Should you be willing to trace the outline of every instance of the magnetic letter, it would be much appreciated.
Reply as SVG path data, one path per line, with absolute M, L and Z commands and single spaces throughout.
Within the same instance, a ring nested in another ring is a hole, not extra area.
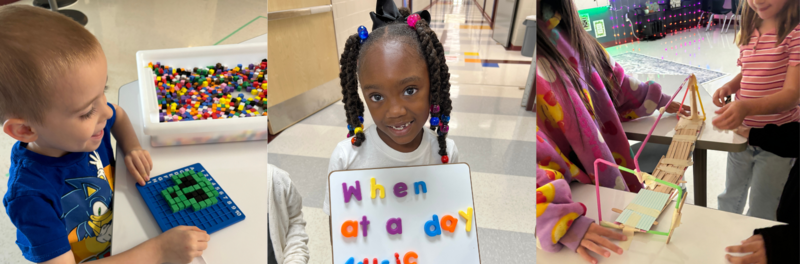
M 398 197 L 403 197 L 407 195 L 406 189 L 407 191 L 407 186 L 405 183 L 401 182 L 398 183 L 394 185 L 394 194 Z
M 366 215 L 365 217 L 364 215 L 360 224 L 362 226 L 363 236 L 366 237 L 367 235 L 367 228 L 370 223 L 367 219 Z
M 349 258 L 345 264 L 353 264 L 355 263 L 355 259 L 352 257 L 350 258 Z
M 371 198 L 374 199 L 376 198 L 376 190 L 379 190 L 380 192 L 380 198 L 384 198 L 385 196 L 385 190 L 383 186 L 379 184 L 376 184 L 376 181 L 374 177 L 370 179 L 371 194 Z
M 424 181 L 418 181 L 420 182 L 415 182 L 414 185 L 415 190 L 415 194 L 419 194 L 420 192 L 420 185 L 423 193 L 427 193 L 427 190 L 426 185 Z
M 342 183 L 345 203 L 348 203 L 353 195 L 357 198 L 356 199 L 360 201 L 362 199 L 361 196 L 360 184 L 358 180 L 355 183 L 355 187 L 351 186 L 348 188 L 346 184 L 347 183 Z
M 341 228 L 341 232 L 344 237 L 357 237 L 358 233 L 358 222 L 356 221 L 349 220 L 344 222 Z M 350 230 L 348 230 L 348 226 L 349 227 L 353 228 Z
M 433 237 L 441 234 L 441 229 L 439 225 L 439 220 L 438 216 L 435 214 L 433 215 L 433 219 L 432 221 L 430 220 L 426 222 L 424 226 L 426 234 L 431 237 Z M 431 227 L 433 227 L 433 230 L 431 230 Z
M 418 255 L 415 252 L 411 251 L 404 255 L 404 264 L 417 264 L 416 260 L 418 259 Z M 414 262 L 410 262 L 411 257 L 412 259 L 413 257 L 415 261 Z
M 469 208 L 468 206 L 466 214 L 465 212 L 460 210 L 459 213 L 460 216 L 466 220 L 466 231 L 469 232 L 471 231 L 472 222 L 473 210 L 470 206 Z
M 442 229 L 448 231 L 452 233 L 454 232 L 457 225 L 458 220 L 450 215 L 447 215 L 441 218 L 441 225 Z M 449 222 L 450 224 L 447 223 Z
M 401 218 L 391 218 L 387 221 L 386 228 L 388 233 L 393 235 L 398 234 L 402 234 L 402 225 Z M 391 228 L 393 224 L 395 224 L 395 228 Z

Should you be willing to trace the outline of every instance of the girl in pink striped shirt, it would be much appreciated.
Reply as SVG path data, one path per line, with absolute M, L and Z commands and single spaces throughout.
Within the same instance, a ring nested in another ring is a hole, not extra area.
M 800 121 L 800 43 L 800 0 L 746 0 L 748 4 L 742 7 L 741 14 L 742 27 L 737 43 L 740 48 L 740 56 L 737 63 L 742 69 L 741 73 L 716 91 L 713 97 L 714 104 L 720 107 L 716 112 L 718 116 L 713 122 L 713 126 L 723 129 L 735 129 L 740 126 L 762 128 L 768 124 L 781 125 L 792 122 Z M 744 152 L 728 153 L 726 190 L 718 196 L 719 210 L 742 214 L 750 188 L 750 208 L 746 215 L 773 220 L 776 218 L 776 209 L 793 160 L 780 157 L 755 146 L 748 146 Z M 735 93 L 735 101 L 726 105 L 721 99 Z

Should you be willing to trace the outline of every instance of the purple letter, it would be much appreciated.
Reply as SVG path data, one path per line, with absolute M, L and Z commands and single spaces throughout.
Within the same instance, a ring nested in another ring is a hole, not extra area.
M 394 186 L 394 194 L 398 197 L 403 197 L 407 195 L 406 189 L 407 191 L 407 185 L 401 181 Z
M 342 183 L 344 195 L 344 199 L 345 203 L 348 203 L 353 195 L 355 195 L 356 199 L 360 201 L 362 199 L 361 194 L 360 185 L 359 181 L 355 181 L 355 187 L 350 186 L 349 190 L 346 184 L 347 183 Z
M 402 225 L 401 218 L 397 217 L 399 218 L 391 218 L 387 221 L 386 228 L 388 233 L 393 235 L 398 234 L 402 234 Z M 391 228 L 393 224 L 395 224 L 395 228 Z
M 367 227 L 370 223 L 367 219 L 366 215 L 365 217 L 364 215 L 360 224 L 362 226 L 363 236 L 366 237 L 367 235 Z

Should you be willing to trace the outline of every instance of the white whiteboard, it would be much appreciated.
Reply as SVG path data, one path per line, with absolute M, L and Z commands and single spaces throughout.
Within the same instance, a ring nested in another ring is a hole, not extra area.
M 377 258 L 379 264 L 387 260 L 392 264 L 396 264 L 395 253 L 399 255 L 402 264 L 421 263 L 460 263 L 467 264 L 480 263 L 477 228 L 475 215 L 469 166 L 465 163 L 450 164 L 331 172 L 329 176 L 329 189 L 331 205 L 331 232 L 334 264 L 346 264 L 351 257 L 356 260 L 352 263 L 357 264 L 368 257 L 370 264 Z M 435 213 L 438 217 L 441 234 L 432 237 L 425 233 L 426 221 L 432 221 Z M 345 221 L 358 221 L 357 237 L 345 237 L 341 230 Z M 346 182 L 348 190 L 355 185 L 358 180 L 361 193 L 361 200 L 351 193 L 349 202 L 345 202 L 342 184 Z M 401 218 L 402 234 L 390 234 L 386 225 L 391 218 Z M 450 232 L 441 227 L 441 219 L 448 215 L 457 219 L 454 232 Z M 384 198 L 377 195 L 372 200 L 370 192 L 372 178 L 385 189 Z M 468 212 L 468 208 L 472 208 L 470 231 L 466 230 L 466 219 L 459 215 L 459 211 Z M 407 186 L 404 197 L 398 197 L 395 193 L 395 186 L 402 182 Z M 404 263 L 404 256 L 413 250 L 419 258 Z M 364 236 L 362 221 L 364 215 L 368 218 L 367 235 Z M 421 184 L 415 189 L 415 182 L 425 182 L 425 189 Z

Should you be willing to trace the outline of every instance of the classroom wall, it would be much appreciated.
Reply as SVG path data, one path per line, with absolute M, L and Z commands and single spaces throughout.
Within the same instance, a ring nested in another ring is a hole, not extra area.
M 376 3 L 376 0 L 332 0 L 334 23 L 338 52 L 339 55 L 343 52 L 346 41 L 349 36 L 357 33 L 357 28 L 362 25 L 366 27 L 371 33 L 372 27 L 372 22 L 369 15 L 370 12 L 374 11 Z
M 536 14 L 536 0 L 519 0 L 517 8 L 517 13 L 515 19 L 514 27 L 512 35 L 511 44 L 514 46 L 522 46 L 524 41 L 525 35 L 526 27 L 523 23 L 527 16 L 534 15 Z

